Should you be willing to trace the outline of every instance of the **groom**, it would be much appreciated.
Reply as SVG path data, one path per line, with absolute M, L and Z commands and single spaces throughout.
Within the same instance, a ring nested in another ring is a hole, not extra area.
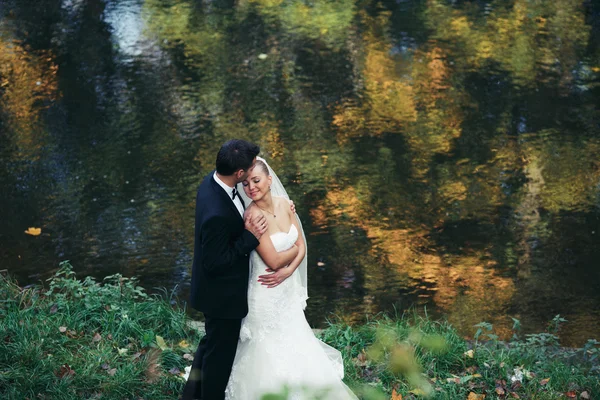
M 237 184 L 245 180 L 254 164 L 260 149 L 257 145 L 241 140 L 234 139 L 223 144 L 217 155 L 216 170 L 205 177 L 198 190 L 196 201 L 195 238 L 191 288 L 191 306 L 204 313 L 206 334 L 201 340 L 195 355 L 191 372 L 181 400 L 223 400 L 235 355 L 242 319 L 248 314 L 247 294 L 249 274 L 249 255 L 259 244 L 259 240 L 269 227 L 264 216 L 251 220 L 243 220 L 245 205 L 237 190 Z M 290 262 L 294 257 L 293 250 L 288 250 Z

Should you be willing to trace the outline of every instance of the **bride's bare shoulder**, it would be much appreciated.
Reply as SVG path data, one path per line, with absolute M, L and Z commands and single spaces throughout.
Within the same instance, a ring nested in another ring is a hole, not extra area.
M 285 197 L 281 196 L 273 196 L 272 198 L 280 204 L 288 205 L 290 204 L 290 200 Z
M 279 197 L 273 196 L 274 202 L 276 202 L 276 207 L 280 209 L 284 209 L 285 210 L 287 214 L 291 215 L 290 201 L 287 198 L 283 197 Z

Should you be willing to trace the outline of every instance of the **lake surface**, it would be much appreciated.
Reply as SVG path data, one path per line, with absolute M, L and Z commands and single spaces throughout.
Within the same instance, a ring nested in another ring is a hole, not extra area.
M 468 337 L 478 322 L 490 321 L 501 336 L 508 337 L 515 317 L 521 321 L 525 332 L 540 332 L 557 313 L 569 321 L 560 332 L 564 345 L 580 345 L 590 338 L 600 339 L 600 6 L 598 1 L 553 0 L 473 1 L 237 0 L 1 0 L 0 11 L 0 269 L 8 269 L 24 285 L 47 279 L 62 260 L 71 260 L 78 274 L 102 277 L 116 272 L 138 277 L 145 288 L 166 287 L 185 300 L 189 291 L 195 193 L 201 178 L 213 169 L 216 151 L 225 140 L 236 137 L 257 142 L 295 201 L 308 238 L 310 299 L 307 314 L 312 326 L 322 326 L 332 312 L 355 323 L 376 312 L 411 309 L 446 318 Z M 24 233 L 29 227 L 42 228 L 39 236 Z

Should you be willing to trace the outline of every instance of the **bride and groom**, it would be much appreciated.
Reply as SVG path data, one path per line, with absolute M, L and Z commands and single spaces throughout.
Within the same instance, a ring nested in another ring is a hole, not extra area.
M 204 179 L 198 190 L 196 202 L 195 241 L 191 291 L 191 306 L 205 314 L 205 335 L 199 344 L 183 394 L 182 400 L 256 400 L 268 393 L 280 393 L 285 387 L 291 399 L 309 399 L 316 398 L 342 400 L 357 398 L 343 382 L 343 365 L 340 353 L 315 337 L 304 316 L 307 294 L 306 242 L 301 224 L 282 184 L 265 160 L 257 157 L 260 150 L 257 145 L 241 140 L 231 140 L 223 144 L 217 155 L 216 170 Z M 238 191 L 239 182 L 244 190 Z

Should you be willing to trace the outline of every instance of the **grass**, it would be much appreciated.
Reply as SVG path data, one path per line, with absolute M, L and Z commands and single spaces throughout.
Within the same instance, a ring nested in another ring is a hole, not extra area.
M 509 341 L 499 341 L 490 324 L 479 323 L 475 341 L 468 341 L 459 336 L 454 328 L 446 322 L 433 321 L 425 317 L 407 314 L 394 318 L 382 316 L 359 327 L 350 327 L 342 323 L 334 323 L 322 333 L 322 339 L 342 351 L 345 362 L 346 381 L 362 398 L 371 399 L 407 398 L 427 397 L 434 399 L 468 399 L 473 400 L 486 398 L 557 399 L 573 398 L 586 399 L 600 398 L 599 342 L 590 339 L 582 349 L 567 349 L 559 347 L 559 339 L 556 333 L 565 320 L 557 316 L 549 323 L 548 332 L 519 336 L 520 321 L 515 320 L 513 340 Z
M 0 277 L 0 399 L 7 399 L 137 399 L 176 399 L 183 386 L 183 380 L 178 374 L 190 362 L 183 357 L 193 351 L 200 336 L 187 326 L 184 310 L 172 304 L 168 296 L 150 296 L 131 279 L 116 275 L 106 278 L 101 285 L 90 278 L 77 280 L 67 261 L 52 279 L 47 290 L 35 287 L 22 288 L 9 278 Z
M 49 287 L 21 287 L 9 277 L 0 276 L 0 399 L 147 399 L 177 399 L 183 388 L 182 370 L 190 364 L 200 335 L 190 327 L 184 309 L 166 293 L 151 297 L 133 279 L 114 274 L 98 283 L 91 278 L 77 279 L 69 263 L 64 261 L 59 271 L 49 282 Z M 559 346 L 556 334 L 564 320 L 557 316 L 550 324 L 547 332 L 519 337 L 519 323 L 515 320 L 515 337 L 509 342 L 498 341 L 490 324 L 481 323 L 475 341 L 466 341 L 448 324 L 412 314 L 391 318 L 383 315 L 360 326 L 333 323 L 321 333 L 321 339 L 342 351 L 345 361 L 346 381 L 361 398 L 371 400 L 427 397 L 437 399 L 490 399 L 521 398 L 525 399 L 600 398 L 600 370 L 598 366 L 599 343 L 591 339 L 583 349 L 564 349 Z M 285 399 L 285 395 L 274 394 L 264 398 Z

